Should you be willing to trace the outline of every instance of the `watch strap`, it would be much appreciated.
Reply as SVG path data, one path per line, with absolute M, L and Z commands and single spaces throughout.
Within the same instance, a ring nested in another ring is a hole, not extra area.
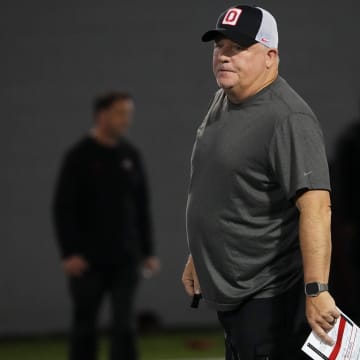
M 328 284 L 320 283 L 318 283 L 319 287 L 319 293 L 328 291 L 329 289 L 329 288 Z

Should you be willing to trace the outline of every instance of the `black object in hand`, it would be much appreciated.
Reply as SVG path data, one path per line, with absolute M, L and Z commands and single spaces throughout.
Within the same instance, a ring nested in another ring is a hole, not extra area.
M 194 294 L 193 297 L 190 307 L 191 305 L 191 308 L 197 308 L 199 307 L 199 303 L 202 298 L 202 295 L 200 294 Z

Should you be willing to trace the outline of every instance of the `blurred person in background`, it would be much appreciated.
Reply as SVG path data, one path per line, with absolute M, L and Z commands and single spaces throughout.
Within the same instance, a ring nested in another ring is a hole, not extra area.
M 112 330 L 110 356 L 111 360 L 133 360 L 138 359 L 133 314 L 134 298 L 138 284 L 140 267 L 149 274 L 155 274 L 159 269 L 159 260 L 154 255 L 147 183 L 144 167 L 139 152 L 125 136 L 130 125 L 134 110 L 134 101 L 128 93 L 112 92 L 97 98 L 94 102 L 94 112 L 95 124 L 91 131 L 67 152 L 62 165 L 55 194 L 54 209 L 54 219 L 58 242 L 61 253 L 63 269 L 68 278 L 72 307 L 72 324 L 69 360 L 96 360 L 97 354 L 96 322 L 103 296 L 109 294 L 112 308 Z
M 334 160 L 331 168 L 332 180 L 334 191 L 333 200 L 336 211 L 334 213 L 335 221 L 333 229 L 334 247 L 336 255 L 333 260 L 334 271 L 333 282 L 333 287 L 342 304 L 342 310 L 355 319 L 360 319 L 360 310 L 358 305 L 360 297 L 360 288 L 358 280 L 360 273 L 360 265 L 359 261 L 360 251 L 360 190 L 359 186 L 360 174 L 360 164 L 358 154 L 360 157 L 360 116 L 355 121 L 350 124 L 339 139 Z M 348 295 L 351 290 L 351 296 Z
M 219 320 L 226 333 L 226 360 L 283 359 L 306 359 L 308 355 L 302 354 L 301 348 L 310 330 L 307 324 L 305 314 L 312 329 L 326 344 L 334 343 L 327 333 L 332 328 L 340 314 L 328 289 L 331 252 L 331 236 L 330 232 L 331 210 L 329 173 L 322 132 L 318 120 L 308 105 L 279 74 L 278 33 L 275 18 L 267 11 L 257 7 L 239 5 L 221 13 L 215 29 L 204 34 L 202 41 L 214 41 L 213 70 L 219 88 L 198 131 L 192 155 L 191 176 L 187 210 L 187 227 L 190 255 L 183 274 L 183 283 L 189 295 L 202 294 L 207 303 L 217 311 Z

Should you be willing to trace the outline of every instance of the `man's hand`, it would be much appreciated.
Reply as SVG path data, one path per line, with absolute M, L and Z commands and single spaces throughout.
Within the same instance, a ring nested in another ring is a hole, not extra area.
M 67 275 L 71 276 L 80 277 L 89 267 L 89 265 L 85 258 L 79 255 L 75 255 L 68 257 L 63 260 L 63 265 L 64 271 Z
M 145 278 L 149 278 L 157 274 L 160 270 L 161 265 L 159 259 L 155 256 L 150 256 L 146 258 L 145 259 L 143 263 L 143 273 Z
M 333 345 L 334 341 L 327 333 L 332 329 L 340 315 L 340 314 L 336 307 L 334 300 L 328 292 L 322 292 L 316 297 L 307 297 L 306 302 L 306 314 L 309 324 L 314 332 L 318 335 L 320 339 L 329 345 Z
M 182 282 L 186 291 L 188 295 L 193 296 L 195 294 L 200 294 L 201 292 L 199 281 L 196 273 L 193 261 L 192 256 L 190 255 L 186 264 L 185 267 L 182 278 Z

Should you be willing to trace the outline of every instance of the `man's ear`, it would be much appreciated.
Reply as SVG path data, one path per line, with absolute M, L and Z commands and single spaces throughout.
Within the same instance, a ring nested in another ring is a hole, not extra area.
M 266 66 L 268 69 L 272 67 L 277 61 L 278 63 L 278 51 L 275 49 L 268 49 L 267 53 L 266 54 Z

